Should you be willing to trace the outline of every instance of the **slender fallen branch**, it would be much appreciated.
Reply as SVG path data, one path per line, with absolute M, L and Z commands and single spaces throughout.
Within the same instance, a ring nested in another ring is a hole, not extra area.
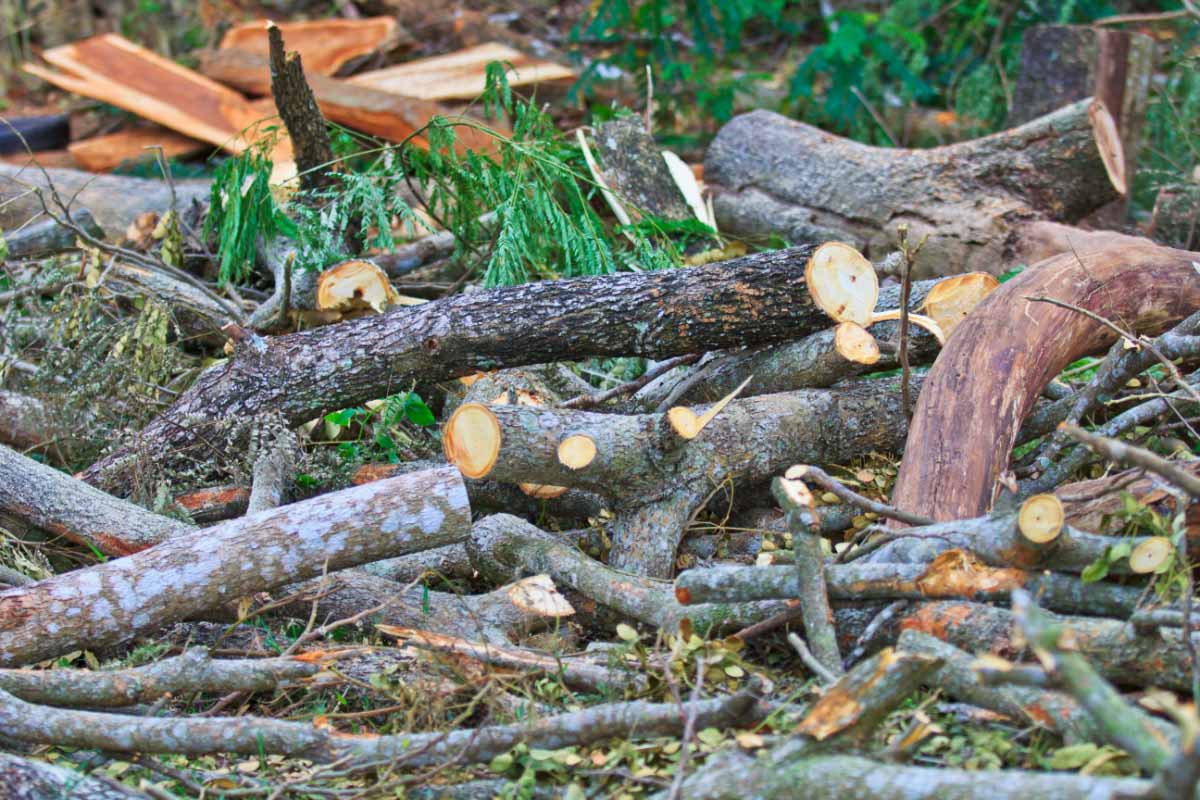
M 1183 489 L 1194 498 L 1200 498 L 1200 479 L 1185 470 L 1150 451 L 1112 438 L 1092 434 L 1077 426 L 1064 424 L 1062 428 L 1068 435 L 1109 460 L 1129 466 L 1142 467 L 1160 476 Z
M 360 768 L 382 763 L 410 768 L 443 764 L 452 761 L 485 762 L 523 742 L 531 747 L 551 749 L 600 741 L 610 738 L 677 736 L 684 726 L 677 705 L 636 702 L 601 705 L 532 722 L 473 729 L 458 729 L 447 733 L 349 734 L 304 722 L 248 717 L 139 718 L 98 712 L 69 710 L 29 704 L 0 689 L 0 728 L 10 737 L 20 741 L 121 752 L 190 754 L 194 755 L 215 753 L 280 754 L 325 762 L 347 761 Z M 696 718 L 699 727 L 725 727 L 758 721 L 767 710 L 751 689 L 736 694 L 697 703 Z
M 265 691 L 315 675 L 319 668 L 318 663 L 288 657 L 282 658 L 235 660 L 213 660 L 205 648 L 191 648 L 182 655 L 160 661 L 144 667 L 106 671 L 62 669 L 36 670 L 0 670 L 0 688 L 27 702 L 45 705 L 97 708 L 130 706 L 154 701 L 166 695 L 199 692 Z
M 1152 773 L 1162 770 L 1170 761 L 1172 754 L 1171 743 L 1163 739 L 1160 732 L 1145 713 L 1128 704 L 1120 694 L 1091 667 L 1084 655 L 1063 647 L 1070 630 L 1069 624 L 1055 620 L 1041 610 L 1027 591 L 1013 592 L 1013 614 L 1045 666 L 1062 680 L 1065 689 L 1091 716 L 1108 741 L 1125 751 L 1144 769 Z

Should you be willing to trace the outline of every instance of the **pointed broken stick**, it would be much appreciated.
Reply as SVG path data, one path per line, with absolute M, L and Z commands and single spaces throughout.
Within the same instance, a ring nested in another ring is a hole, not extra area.
M 737 397 L 754 376 L 750 375 L 736 389 L 714 404 L 702 415 L 697 416 L 691 409 L 684 407 L 677 407 L 669 409 L 667 416 L 672 429 L 680 436 L 686 440 L 691 440 L 697 437 L 710 422 L 733 400 Z

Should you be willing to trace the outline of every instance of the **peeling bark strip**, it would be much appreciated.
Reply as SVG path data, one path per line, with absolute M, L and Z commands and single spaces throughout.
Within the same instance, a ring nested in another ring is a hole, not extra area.
M 868 147 L 767 111 L 756 111 L 737 117 L 720 130 L 705 158 L 705 181 L 716 191 L 715 208 L 721 231 L 755 235 L 778 234 L 795 241 L 838 239 L 858 247 L 875 259 L 898 247 L 897 226 L 908 225 L 910 241 L 931 235 L 916 261 L 914 277 L 980 270 L 997 273 L 1018 235 L 1016 224 L 1031 217 L 1072 223 L 1117 197 L 1107 167 L 1122 175 L 1124 170 L 1103 160 L 1109 149 L 1097 147 L 1102 131 L 1116 129 L 1092 121 L 1110 116 L 1100 103 L 1090 115 L 1092 100 L 1083 100 L 1018 127 L 976 140 L 925 150 Z
M 551 749 L 580 745 L 612 738 L 677 736 L 683 731 L 686 716 L 694 715 L 697 727 L 725 727 L 756 722 L 764 718 L 768 709 L 750 691 L 690 704 L 685 715 L 675 703 L 628 702 L 595 706 L 585 710 L 514 724 L 444 732 L 353 735 L 303 722 L 247 717 L 148 718 L 96 712 L 59 709 L 29 704 L 0 689 L 0 731 L 20 741 L 100 749 L 108 751 L 199 755 L 212 753 L 283 754 L 326 763 L 343 759 L 361 763 L 387 762 L 402 768 L 442 765 L 450 761 L 485 762 L 523 742 L 531 747 Z
M 268 339 L 265 353 L 245 353 L 206 373 L 169 409 L 141 432 L 139 446 L 124 448 L 90 466 L 83 479 L 109 489 L 118 489 L 140 450 L 164 460 L 195 447 L 207 457 L 205 442 L 219 441 L 218 422 L 277 410 L 295 425 L 321 414 L 384 396 L 416 378 L 433 382 L 485 370 L 599 356 L 643 356 L 656 358 L 793 339 L 827 327 L 829 318 L 812 303 L 802 273 L 812 248 L 805 246 L 692 268 L 545 282 L 462 295 L 319 329 Z
M 928 374 L 913 417 L 892 504 L 942 521 L 979 516 L 992 505 L 997 478 L 1006 468 L 1020 426 L 1049 381 L 1075 358 L 1107 348 L 1117 338 L 1111 330 L 1079 312 L 1027 298 L 1044 296 L 1081 307 L 1134 332 L 1155 333 L 1200 308 L 1200 254 L 1156 246 L 1122 245 L 1079 255 L 1066 253 L 1033 266 L 989 295 L 958 328 Z
M 460 541 L 469 532 L 470 511 L 462 478 L 454 468 L 441 468 L 362 485 L 178 537 L 136 554 L 0 593 L 0 665 L 18 665 L 39 661 L 75 648 L 107 645 L 242 596 L 344 568 Z

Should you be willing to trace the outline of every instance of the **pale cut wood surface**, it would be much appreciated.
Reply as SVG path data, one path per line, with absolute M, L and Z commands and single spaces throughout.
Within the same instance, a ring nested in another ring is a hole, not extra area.
M 333 75 L 350 61 L 391 47 L 401 38 L 402 29 L 393 17 L 380 16 L 366 19 L 327 19 L 277 23 L 288 51 L 299 52 L 306 74 Z M 267 57 L 269 49 L 266 27 L 269 20 L 259 19 L 230 29 L 221 40 L 220 49 L 237 49 Z
M 138 126 L 74 142 L 68 146 L 69 153 L 80 168 L 95 172 L 109 171 L 126 162 L 133 162 L 156 157 L 151 147 L 160 146 L 168 159 L 188 156 L 203 152 L 210 144 L 159 126 Z
M 417 60 L 387 68 L 363 73 L 350 79 L 354 84 L 412 97 L 434 100 L 473 99 L 479 96 L 484 88 L 485 66 L 492 61 L 509 62 L 514 69 L 507 75 L 511 87 L 574 80 L 574 71 L 559 64 L 534 58 L 500 43 L 486 43 L 450 54 Z

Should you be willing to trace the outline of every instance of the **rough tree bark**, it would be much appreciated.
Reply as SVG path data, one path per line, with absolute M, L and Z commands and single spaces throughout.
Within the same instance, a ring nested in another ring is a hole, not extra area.
M 767 395 L 735 401 L 723 409 L 696 439 L 685 440 L 675 433 L 666 414 L 628 416 L 505 405 L 464 404 L 446 424 L 442 435 L 448 458 L 469 477 L 589 489 L 612 497 L 617 515 L 608 528 L 613 543 L 609 561 L 618 569 L 658 577 L 671 577 L 676 551 L 690 517 L 716 487 L 731 476 L 746 482 L 766 479 L 795 463 L 841 463 L 868 452 L 894 450 L 906 425 L 893 381 L 864 381 L 848 388 Z M 591 440 L 595 453 L 588 464 L 573 467 L 562 461 L 560 444 L 573 437 Z M 483 431 L 476 424 L 495 427 Z
M 1200 307 L 1200 275 L 1194 266 L 1200 255 L 1158 246 L 1117 246 L 1084 254 L 1064 254 L 1032 267 L 988 296 L 959 328 L 928 374 L 915 411 L 893 497 L 896 506 L 940 521 L 980 516 L 994 503 L 997 481 L 1007 465 L 1019 428 L 1044 387 L 1073 359 L 1109 346 L 1117 336 L 1109 329 L 1080 312 L 1028 298 L 1045 296 L 1080 307 L 1137 332 L 1157 332 Z
M 162 415 L 141 431 L 139 444 L 128 446 L 96 462 L 82 474 L 86 480 L 117 491 L 142 450 L 164 461 L 219 442 L 224 421 L 249 418 L 266 411 L 278 411 L 292 424 L 304 423 L 320 414 L 384 396 L 414 379 L 441 380 L 484 370 L 597 356 L 639 355 L 657 358 L 735 346 L 786 340 L 829 326 L 829 318 L 815 306 L 805 286 L 803 268 L 812 248 L 798 247 L 701 267 L 549 282 L 467 294 L 311 331 L 267 339 L 261 352 L 246 352 L 207 372 Z
M 204 530 L 181 535 L 145 551 L 0 593 L 0 666 L 36 662 L 77 647 L 99 647 L 253 593 L 339 569 L 459 541 L 468 534 L 470 512 L 464 485 L 456 469 L 446 468 L 412 474 L 336 492 Z
M 757 111 L 739 116 L 721 129 L 705 156 L 705 179 L 716 192 L 715 209 L 721 230 L 744 235 L 778 234 L 795 241 L 838 239 L 857 246 L 870 258 L 882 257 L 898 246 L 897 226 L 908 224 L 910 241 L 930 234 L 915 263 L 914 277 L 980 270 L 998 274 L 1017 238 L 1017 223 L 1033 218 L 1072 222 L 1119 196 L 1111 176 L 1123 177 L 1123 165 L 1105 162 L 1112 148 L 1097 146 L 1098 135 L 1107 129 L 1092 122 L 1110 116 L 1102 106 L 1086 99 L 1017 128 L 972 141 L 925 150 L 877 148 L 842 139 L 771 112 Z

